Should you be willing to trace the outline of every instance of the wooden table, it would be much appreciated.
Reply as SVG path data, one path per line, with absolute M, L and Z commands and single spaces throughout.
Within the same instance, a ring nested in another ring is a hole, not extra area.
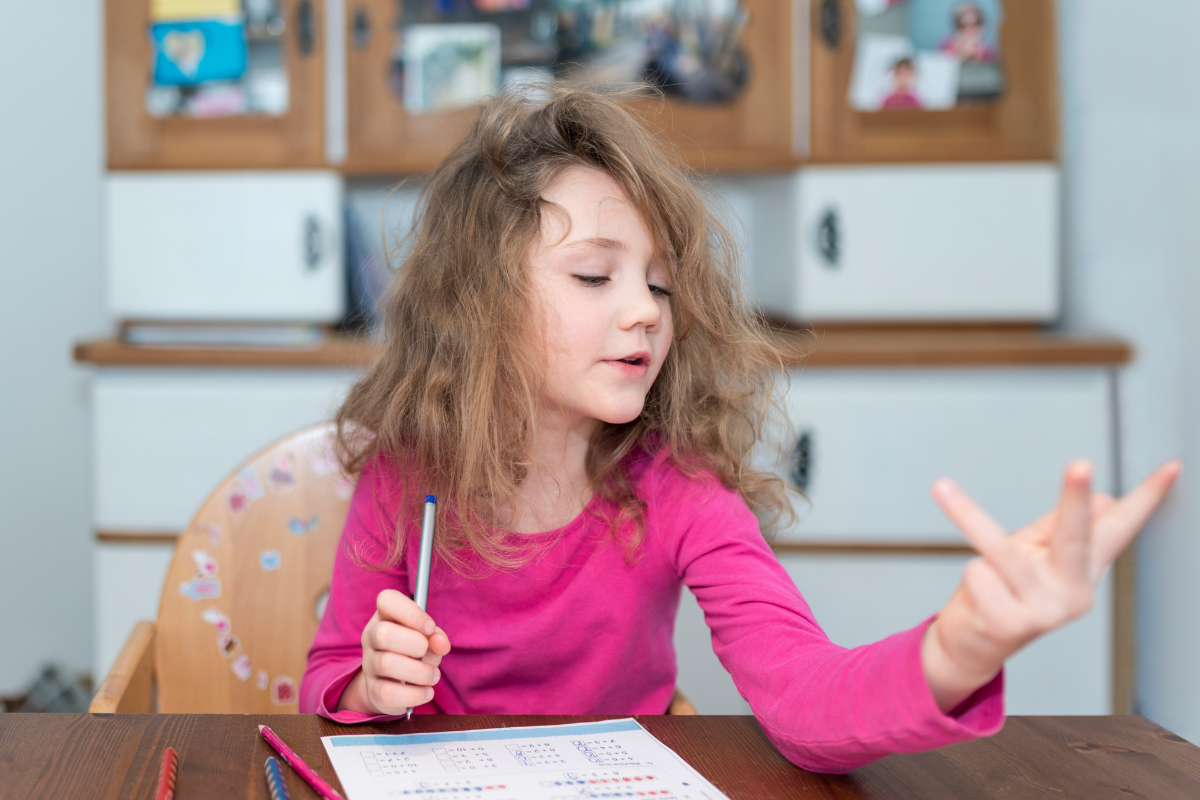
M 811 774 L 788 763 L 766 739 L 753 716 L 649 717 L 638 717 L 640 723 L 689 762 L 733 800 L 767 800 L 771 798 L 917 798 L 965 800 L 971 798 L 1146 799 L 1200 798 L 1200 749 L 1142 717 L 1013 717 L 998 736 L 928 753 L 890 757 L 842 777 Z M 180 754 L 177 800 L 268 797 L 261 764 L 271 752 L 257 734 L 257 724 L 268 724 L 315 769 L 337 787 L 335 774 L 318 737 L 346 733 L 402 733 L 559 723 L 600 719 L 604 717 L 460 716 L 427 717 L 381 725 L 345 726 L 307 715 L 168 715 L 0 714 L 0 798 L 96 798 L 138 800 L 151 798 L 163 747 L 173 746 Z M 293 799 L 316 797 L 295 773 L 284 767 Z

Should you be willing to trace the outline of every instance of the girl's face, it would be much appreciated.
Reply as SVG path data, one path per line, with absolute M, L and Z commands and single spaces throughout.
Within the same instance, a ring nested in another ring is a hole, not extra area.
M 562 209 L 547 208 L 539 237 L 530 250 L 530 275 L 547 356 L 546 409 L 564 413 L 571 425 L 591 419 L 616 424 L 632 421 L 641 413 L 646 396 L 666 357 L 673 337 L 668 269 L 655 255 L 652 237 L 635 207 L 615 180 L 597 170 L 574 166 L 565 170 L 542 196 Z

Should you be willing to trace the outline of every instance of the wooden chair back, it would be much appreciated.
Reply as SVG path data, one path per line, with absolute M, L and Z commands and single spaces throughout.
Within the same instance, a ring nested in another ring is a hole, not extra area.
M 166 713 L 296 713 L 300 680 L 327 595 L 336 550 L 354 485 L 341 471 L 333 450 L 333 425 L 328 423 L 301 430 L 258 453 L 229 476 L 210 496 L 180 539 L 166 579 L 158 613 L 155 660 L 159 711 Z

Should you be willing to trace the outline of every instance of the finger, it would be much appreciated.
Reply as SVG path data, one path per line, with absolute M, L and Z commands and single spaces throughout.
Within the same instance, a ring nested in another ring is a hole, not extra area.
M 393 681 L 382 679 L 368 682 L 368 701 L 383 714 L 395 716 L 404 715 L 408 709 L 428 702 L 435 696 L 432 687 L 403 684 Z
M 420 660 L 384 651 L 371 653 L 364 656 L 364 669 L 369 677 L 382 678 L 418 685 L 431 686 L 436 684 L 440 678 L 440 671 L 436 665 L 432 665 Z
M 1095 543 L 1093 547 L 1093 576 L 1102 574 L 1137 534 L 1157 508 L 1182 471 L 1183 465 L 1179 460 L 1172 460 L 1162 465 L 1126 496 L 1115 502 L 1095 523 Z
M 1102 493 L 1093 493 L 1091 510 L 1093 520 L 1097 519 L 1104 514 L 1116 503 L 1116 499 L 1110 495 Z
M 380 621 L 368 632 L 367 641 L 372 650 L 391 652 L 413 658 L 422 658 L 429 650 L 429 639 L 421 633 L 392 622 Z
M 1004 528 L 981 508 L 955 483 L 947 478 L 934 483 L 933 494 L 938 504 L 980 554 L 990 561 L 1015 593 L 1019 594 L 1032 588 L 1036 583 L 1036 576 L 1031 565 L 1008 535 Z
M 1022 645 L 1029 635 L 1026 607 L 1013 592 L 1003 577 L 991 562 L 980 558 L 971 560 L 964 569 L 962 584 L 977 614 L 985 623 L 988 638 L 1003 645 L 1006 652 Z
M 439 658 L 448 654 L 451 649 L 451 644 L 446 633 L 442 629 L 437 628 L 434 633 L 429 636 L 429 651 L 437 655 Z
M 1042 541 L 1048 542 L 1057 524 L 1058 516 L 1058 508 L 1056 507 L 1031 524 L 1026 529 L 1032 529 Z M 1091 503 L 1091 511 L 1093 520 L 1097 519 L 1109 509 L 1115 501 L 1111 495 L 1100 493 L 1093 493 Z
M 1089 549 L 1091 529 L 1091 495 L 1092 465 L 1085 461 L 1076 461 L 1069 465 L 1065 473 L 1063 489 L 1058 509 L 1058 517 L 1050 544 L 1050 563 L 1068 580 L 1081 583 L 1087 581 L 1089 574 Z
M 436 625 L 431 617 L 416 604 L 412 599 L 397 591 L 388 589 L 381 591 L 377 598 L 377 609 L 382 618 L 421 632 L 427 635 L 433 633 L 436 629 Z

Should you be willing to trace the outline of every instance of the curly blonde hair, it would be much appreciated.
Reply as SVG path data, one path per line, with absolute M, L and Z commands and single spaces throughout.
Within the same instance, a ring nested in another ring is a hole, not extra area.
M 625 424 L 601 424 L 589 444 L 586 471 L 613 530 L 633 555 L 644 536 L 645 502 L 637 496 L 629 472 L 631 454 L 663 450 L 689 476 L 709 472 L 741 494 L 768 534 L 792 513 L 786 486 L 777 475 L 751 468 L 750 453 L 779 409 L 774 390 L 784 373 L 781 348 L 742 291 L 743 272 L 731 230 L 693 184 L 696 176 L 612 95 L 557 85 L 546 102 L 535 103 L 519 93 L 506 92 L 486 102 L 475 125 L 424 185 L 415 223 L 384 307 L 382 345 L 365 376 L 354 386 L 337 416 L 339 455 L 347 472 L 357 474 L 375 457 L 400 466 L 397 532 L 381 567 L 397 563 L 404 553 L 404 531 L 419 515 L 424 495 L 436 494 L 443 507 L 436 545 L 438 555 L 461 567 L 467 560 L 502 569 L 518 567 L 530 557 L 519 536 L 499 531 L 497 522 L 512 512 L 532 462 L 531 421 L 539 410 L 544 366 L 531 340 L 528 254 L 548 207 L 542 194 L 567 167 L 580 166 L 602 171 L 621 186 L 646 223 L 661 257 L 670 265 L 675 339 L 639 417 Z

